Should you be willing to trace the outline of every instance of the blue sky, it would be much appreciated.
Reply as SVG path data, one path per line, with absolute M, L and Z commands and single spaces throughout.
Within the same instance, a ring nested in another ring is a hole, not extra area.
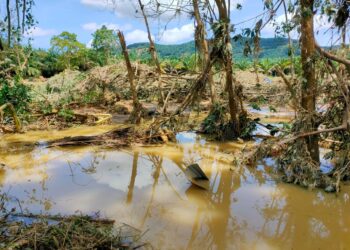
M 78 36 L 78 40 L 88 45 L 91 40 L 91 34 L 103 24 L 107 25 L 110 29 L 119 29 L 123 31 L 125 35 L 127 43 L 131 43 L 147 41 L 147 38 L 143 21 L 135 12 L 137 4 L 137 0 L 36 0 L 36 5 L 34 9 L 34 15 L 39 24 L 32 30 L 30 35 L 33 39 L 32 43 L 34 47 L 46 48 L 50 48 L 50 40 L 52 36 L 64 31 L 75 32 Z M 165 25 L 169 20 L 172 13 L 168 13 L 159 18 L 150 20 L 153 36 L 158 43 L 167 44 L 181 43 L 193 40 L 193 21 L 187 15 L 183 15 L 171 21 L 164 30 Z M 231 12 L 232 23 L 236 24 L 256 16 L 263 12 L 263 7 L 262 0 L 232 0 L 242 4 L 242 10 L 235 10 Z M 325 45 L 330 45 L 329 40 L 330 34 L 324 35 L 323 33 L 329 28 L 329 24 L 318 18 L 315 29 L 319 31 L 317 38 L 320 44 Z M 272 25 L 267 25 L 262 34 L 263 37 L 274 37 L 274 29 Z M 257 20 L 253 20 L 237 27 L 238 30 L 244 27 L 252 27 Z M 276 20 L 284 21 L 284 16 L 282 12 L 276 14 Z M 160 0 L 164 2 L 170 2 L 170 0 Z M 296 32 L 292 37 L 297 38 Z

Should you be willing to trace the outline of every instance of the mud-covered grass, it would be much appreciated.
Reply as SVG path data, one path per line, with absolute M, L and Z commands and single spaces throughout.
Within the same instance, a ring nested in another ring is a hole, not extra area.
M 100 124 L 101 119 L 104 123 L 114 123 L 112 116 L 123 115 L 129 116 L 132 112 L 131 94 L 124 63 L 120 63 L 113 65 L 94 68 L 86 72 L 67 70 L 47 79 L 43 78 L 34 79 L 25 81 L 25 85 L 30 87 L 31 102 L 26 113 L 21 115 L 24 127 L 23 131 L 38 130 L 63 129 L 75 126 Z M 247 71 L 235 71 L 237 84 L 242 84 L 245 101 L 253 107 L 265 105 L 276 107 L 280 102 L 279 96 L 285 97 L 286 91 L 280 78 L 259 74 L 260 84 L 255 84 L 256 78 L 255 73 Z M 162 105 L 158 105 L 158 77 L 154 69 L 148 65 L 135 63 L 134 67 L 138 98 L 146 110 L 146 119 L 156 117 L 162 114 Z M 167 96 L 170 91 L 167 113 L 171 113 L 180 106 L 194 81 L 198 75 L 192 72 L 186 72 L 180 75 L 166 74 L 162 76 L 163 95 Z M 223 77 L 220 73 L 215 75 L 215 86 L 219 102 L 226 102 L 225 89 Z M 210 111 L 210 92 L 208 88 L 200 97 L 200 103 L 194 105 L 194 109 L 200 111 Z M 7 119 L 2 125 L 4 131 L 8 132 L 13 131 L 11 119 Z M 111 119 L 102 119 L 109 114 Z
M 0 249 L 63 249 L 150 249 L 151 245 L 142 241 L 142 233 L 138 230 L 126 224 L 116 228 L 114 225 L 114 221 L 82 215 L 64 216 L 49 216 L 26 214 L 17 214 L 15 209 L 7 211 L 5 207 L 5 201 L 9 198 L 2 195 L 0 199 Z

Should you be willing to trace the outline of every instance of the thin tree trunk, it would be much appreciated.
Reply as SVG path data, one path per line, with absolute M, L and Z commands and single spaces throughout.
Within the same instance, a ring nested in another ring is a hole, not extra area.
M 203 72 L 205 69 L 206 63 L 209 59 L 210 61 L 209 52 L 209 47 L 206 38 L 205 26 L 203 22 L 200 14 L 198 0 L 192 0 L 193 4 L 194 14 L 196 21 L 197 24 L 196 29 L 196 44 L 200 53 L 200 57 L 202 70 Z M 214 104 L 216 100 L 216 94 L 214 80 L 212 70 L 210 70 L 208 77 L 208 83 L 210 88 L 211 96 L 211 100 L 212 104 Z
M 136 88 L 134 82 L 134 71 L 133 71 L 126 45 L 124 36 L 122 32 L 120 31 L 118 31 L 118 35 L 122 49 L 122 53 L 123 53 L 127 69 L 128 73 L 128 77 L 131 91 L 132 95 L 133 103 L 134 107 L 138 106 L 139 104 L 139 102 L 137 96 Z
M 25 32 L 25 28 L 26 16 L 27 0 L 23 0 L 23 4 L 22 15 L 22 34 L 26 33 Z
M 11 31 L 12 27 L 11 22 L 11 15 L 10 4 L 10 0 L 8 0 L 6 1 L 7 17 L 7 29 L 8 35 L 7 40 L 8 38 L 7 44 L 8 42 L 8 47 L 12 46 L 11 45 Z
M 346 33 L 347 27 L 346 22 L 342 28 L 342 47 L 345 48 L 346 48 Z
M 3 41 L 1 35 L 1 31 L 0 34 L 0 51 L 3 51 L 4 49 Z M 1 16 L 1 11 L 0 14 Z
M 141 0 L 138 0 L 139 5 L 142 13 L 147 31 L 149 43 L 149 49 L 153 62 L 155 63 L 158 75 L 158 80 L 159 100 L 159 104 L 162 105 L 164 104 L 164 94 L 162 88 L 162 82 L 161 78 L 162 72 L 159 60 L 157 54 L 154 42 L 152 38 L 152 37 L 148 21 L 147 16 L 144 9 L 144 5 L 142 4 Z
M 4 50 L 3 41 L 2 43 L 2 39 L 0 36 L 0 51 L 3 51 Z
M 229 102 L 229 107 L 231 119 L 231 121 L 234 127 L 234 131 L 236 135 L 239 135 L 241 131 L 241 127 L 240 123 L 238 105 L 238 98 L 235 93 L 233 85 L 233 79 L 232 58 L 232 53 L 228 53 L 231 54 L 226 56 L 225 68 L 226 72 L 226 87 L 228 92 Z
M 132 202 L 133 197 L 133 193 L 135 185 L 136 175 L 137 177 L 137 171 L 138 163 L 139 153 L 137 152 L 135 152 L 133 156 L 132 172 L 131 174 L 130 181 L 128 187 L 128 191 L 126 203 L 129 204 Z
M 233 84 L 234 79 L 233 78 L 233 65 L 232 49 L 225 49 L 224 63 L 226 74 L 226 86 L 228 94 L 229 102 L 229 110 L 234 131 L 235 135 L 239 135 L 241 131 L 241 128 L 239 116 L 239 98 L 235 92 Z M 215 0 L 218 8 L 220 22 L 225 25 L 224 29 L 224 33 L 225 39 L 226 48 L 231 48 L 231 44 L 230 27 L 229 11 L 227 8 L 225 0 Z
M 256 84 L 259 85 L 260 83 L 259 75 L 258 66 L 259 61 L 258 56 L 258 55 L 255 51 L 254 54 L 254 59 L 253 64 L 256 81 Z
M 21 28 L 20 13 L 19 4 L 19 0 L 16 0 L 16 6 L 17 22 L 17 40 L 19 43 L 20 39 L 20 32 Z
M 289 29 L 287 33 L 288 37 L 288 46 L 290 51 L 291 69 L 291 74 L 292 80 L 294 83 L 295 79 L 295 75 L 294 58 L 294 48 L 292 39 L 290 34 L 290 30 Z M 285 14 L 285 20 L 286 24 L 289 24 L 288 14 L 288 10 L 286 5 L 285 0 L 282 1 Z
M 301 106 L 307 113 L 308 117 L 306 126 L 307 126 L 306 132 L 317 130 L 317 126 L 314 121 L 313 117 L 316 111 L 316 105 L 317 85 L 315 73 L 315 63 L 314 63 L 316 51 L 314 33 L 314 17 L 313 10 L 314 0 L 301 0 L 301 31 L 301 58 L 303 74 L 302 77 L 303 78 L 302 83 Z M 313 136 L 306 137 L 306 141 L 308 149 L 312 158 L 316 162 L 320 162 L 319 153 L 319 144 L 318 146 L 319 136 L 317 135 L 311 135 Z

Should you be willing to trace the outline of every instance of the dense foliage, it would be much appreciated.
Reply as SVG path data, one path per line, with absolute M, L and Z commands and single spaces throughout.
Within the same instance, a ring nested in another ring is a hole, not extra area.
M 26 110 L 31 99 L 29 92 L 29 87 L 25 85 L 24 85 L 17 80 L 15 80 L 12 85 L 7 81 L 3 79 L 1 80 L 0 81 L 0 106 L 1 106 L 7 103 L 11 103 L 15 108 L 20 113 L 25 111 Z

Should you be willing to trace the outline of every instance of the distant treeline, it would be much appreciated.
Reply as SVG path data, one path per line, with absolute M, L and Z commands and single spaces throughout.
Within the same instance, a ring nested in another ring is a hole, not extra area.
M 260 49 L 259 58 L 267 58 L 272 59 L 287 58 L 289 54 L 288 38 L 261 38 L 260 45 Z M 170 45 L 166 45 L 156 44 L 156 48 L 158 53 L 161 58 L 179 58 L 188 55 L 196 54 L 196 50 L 194 40 L 186 43 L 180 44 Z M 233 53 L 235 60 L 240 60 L 250 58 L 250 60 L 253 56 L 249 54 L 247 58 L 244 54 L 244 50 L 247 39 L 244 38 L 237 41 L 232 40 Z M 129 49 L 137 54 L 141 58 L 149 57 L 149 51 L 148 53 L 149 43 L 136 43 L 128 46 Z M 295 49 L 295 55 L 300 55 L 300 52 L 297 40 L 293 40 L 293 44 Z

